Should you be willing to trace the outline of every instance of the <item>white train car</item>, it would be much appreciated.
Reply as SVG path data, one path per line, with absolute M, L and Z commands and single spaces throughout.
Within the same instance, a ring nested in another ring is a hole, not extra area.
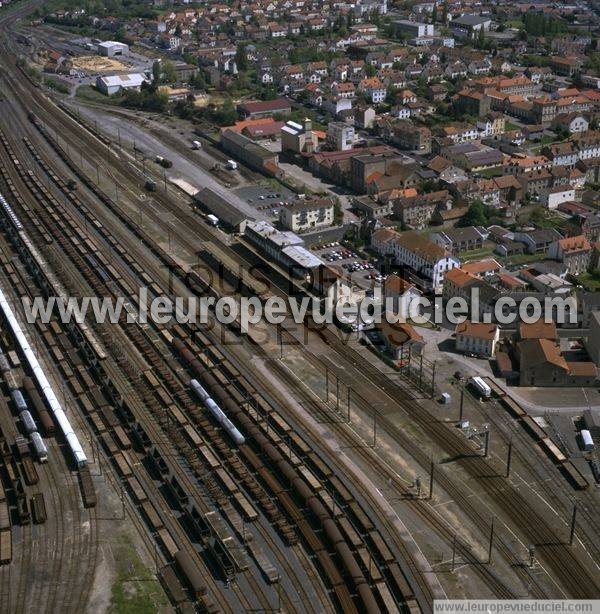
M 41 436 L 38 432 L 33 432 L 30 436 L 34 449 L 39 461 L 42 463 L 47 461 L 48 457 L 48 453 L 47 448 Z
M 245 438 L 229 419 L 208 393 L 196 379 L 192 379 L 190 382 L 190 386 L 199 400 L 203 403 L 216 420 L 227 432 L 236 444 L 240 445 L 245 443 Z
M 55 420 L 61 430 L 77 466 L 81 467 L 87 465 L 87 458 L 79 441 L 47 378 L 21 328 L 3 291 L 0 288 L 0 308 L 9 327 L 38 385 L 40 391 L 52 413 Z
M 490 398 L 492 392 L 491 388 L 481 377 L 475 376 L 470 379 L 471 384 L 479 393 L 483 398 Z

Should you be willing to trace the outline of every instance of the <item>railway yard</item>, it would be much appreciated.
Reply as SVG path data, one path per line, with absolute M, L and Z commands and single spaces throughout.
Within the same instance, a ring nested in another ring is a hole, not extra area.
M 466 435 L 433 399 L 396 374 L 389 374 L 335 328 L 285 322 L 280 327 L 261 322 L 242 335 L 237 321 L 225 326 L 211 315 L 209 325 L 148 323 L 137 319 L 139 287 L 147 287 L 149 296 L 284 296 L 301 290 L 239 239 L 227 238 L 197 215 L 185 193 L 161 186 L 159 168 L 148 170 L 110 138 L 36 87 L 18 67 L 11 42 L 20 20 L 37 3 L 25 1 L 0 17 L 0 319 L 0 610 L 23 613 L 43 603 L 45 611 L 103 611 L 123 598 L 132 611 L 231 612 L 431 612 L 434 599 L 471 597 L 510 598 L 594 598 L 600 594 L 600 521 L 597 490 L 553 443 L 547 432 L 493 382 L 493 399 L 483 404 L 464 391 L 464 414 L 473 424 L 490 426 L 492 451 L 482 451 L 482 439 Z M 38 296 L 123 298 L 125 308 L 117 322 L 27 320 L 21 302 Z M 144 196 L 145 172 L 155 173 L 158 191 Z

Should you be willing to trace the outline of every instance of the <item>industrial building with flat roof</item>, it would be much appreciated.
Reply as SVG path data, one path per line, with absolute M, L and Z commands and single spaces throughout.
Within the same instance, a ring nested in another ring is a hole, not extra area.
M 205 187 L 197 192 L 193 197 L 194 202 L 209 213 L 215 215 L 222 224 L 236 232 L 243 232 L 246 224 L 248 220 L 248 216 L 234 206 L 212 189 Z
M 120 92 L 124 90 L 139 90 L 142 84 L 147 80 L 145 75 L 140 73 L 135 73 L 133 74 L 97 76 L 96 81 L 96 88 L 102 93 L 109 96 Z
M 98 43 L 97 47 L 97 51 L 98 55 L 109 57 L 119 56 L 129 52 L 129 46 L 123 43 L 115 41 L 106 41 Z
M 221 134 L 221 145 L 224 150 L 254 169 L 274 177 L 281 177 L 283 173 L 277 163 L 278 158 L 277 154 L 272 152 L 258 144 L 251 139 L 231 129 L 226 129 Z

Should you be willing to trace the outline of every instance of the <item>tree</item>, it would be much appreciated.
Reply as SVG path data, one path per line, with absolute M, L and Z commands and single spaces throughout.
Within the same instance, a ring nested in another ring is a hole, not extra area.
M 484 26 L 481 26 L 478 31 L 477 37 L 476 46 L 479 49 L 484 49 L 486 41 L 485 40 L 485 31 L 483 27 Z
M 153 83 L 158 84 L 160 80 L 161 76 L 161 62 L 159 61 L 155 61 L 152 66 Z
M 242 72 L 248 70 L 248 62 L 246 50 L 246 43 L 239 43 L 237 47 L 235 57 L 235 61 L 238 71 Z
M 206 83 L 203 72 L 201 71 L 190 77 L 189 82 L 190 86 L 197 89 L 206 89 Z
M 177 76 L 174 65 L 170 60 L 166 60 L 161 63 L 161 81 L 165 83 L 171 84 L 177 82 Z
M 374 65 L 369 64 L 365 66 L 365 73 L 367 77 L 373 77 L 377 74 L 377 70 Z
M 462 227 L 477 226 L 485 226 L 488 222 L 488 218 L 485 207 L 482 201 L 477 199 L 472 202 L 464 216 L 459 220 L 458 226 Z
M 448 22 L 448 4 L 447 0 L 444 0 L 442 7 L 442 22 L 445 26 Z
M 237 114 L 235 108 L 231 99 L 227 98 L 221 106 L 213 111 L 212 114 L 213 119 L 221 126 L 226 126 L 234 124 L 237 119 Z

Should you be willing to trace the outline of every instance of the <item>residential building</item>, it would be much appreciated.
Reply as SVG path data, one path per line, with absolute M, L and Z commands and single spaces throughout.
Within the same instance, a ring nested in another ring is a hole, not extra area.
M 518 343 L 517 350 L 519 359 L 520 381 L 520 386 L 555 387 L 564 387 L 569 386 L 576 387 L 593 385 L 596 380 L 597 373 L 595 365 L 590 362 L 568 362 L 561 353 L 559 346 L 553 341 L 545 339 L 531 339 Z
M 553 228 L 546 229 L 539 229 L 527 232 L 514 232 L 514 240 L 525 244 L 527 253 L 534 254 L 547 254 L 551 244 L 563 237 Z
M 385 86 L 378 77 L 364 78 L 359 84 L 358 90 L 364 92 L 364 93 L 369 101 L 374 104 L 378 104 L 386 100 L 387 90 Z
M 476 323 L 466 319 L 465 321 L 457 325 L 455 333 L 456 337 L 456 350 L 467 355 L 474 355 L 489 358 L 494 357 L 500 336 L 500 328 L 495 324 Z
M 393 264 L 403 267 L 406 274 L 404 276 L 426 291 L 441 293 L 446 272 L 460 265 L 459 260 L 441 247 L 418 234 L 411 231 L 401 233 L 383 229 L 374 232 L 371 239 L 371 246 L 380 254 L 390 258 Z
M 430 24 L 405 20 L 397 20 L 392 23 L 392 28 L 396 36 L 411 38 L 420 38 L 434 35 L 434 26 Z
M 420 297 L 422 293 L 418 290 L 414 284 L 394 274 L 390 274 L 386 279 L 383 286 L 383 296 L 386 312 L 391 312 L 404 319 L 408 319 L 410 312 L 412 302 Z
M 454 297 L 462 298 L 470 305 L 473 289 L 482 287 L 483 281 L 474 275 L 458 267 L 448 270 L 445 276 L 443 284 L 442 295 L 443 299 L 447 301 Z
M 600 311 L 594 311 L 590 313 L 589 322 L 589 331 L 586 339 L 585 346 L 592 361 L 598 366 L 600 366 Z
M 423 154 L 427 154 L 431 152 L 432 138 L 432 134 L 428 127 L 420 126 L 416 126 L 412 123 L 407 121 L 400 121 L 390 125 L 388 128 L 384 129 L 384 133 L 389 140 L 395 145 L 404 150 L 414 151 Z
M 317 198 L 297 201 L 280 210 L 280 221 L 284 227 L 295 232 L 303 232 L 308 230 L 331 226 L 334 220 L 334 205 L 331 199 L 327 198 Z
M 388 216 L 392 213 L 392 202 L 390 201 L 384 202 L 377 200 L 370 196 L 354 197 L 352 203 L 352 208 L 364 214 L 367 219 L 379 219 Z
M 590 267 L 592 248 L 589 242 L 584 235 L 577 236 L 560 239 L 552 243 L 548 250 L 548 257 L 563 263 L 568 267 L 568 273 L 574 276 L 587 272 Z
M 443 247 L 454 254 L 482 249 L 487 234 L 483 228 L 471 227 L 449 229 L 430 234 L 430 240 Z
M 327 144 L 333 149 L 337 151 L 344 151 L 352 148 L 355 137 L 355 127 L 342 122 L 330 122 L 327 127 Z
M 556 185 L 548 190 L 544 193 L 542 193 L 542 201 L 547 205 L 548 209 L 553 210 L 557 209 L 560 204 L 563 203 L 575 200 L 575 189 L 566 185 Z
M 373 127 L 376 114 L 375 110 L 371 107 L 365 107 L 363 108 L 357 108 L 355 111 L 355 124 L 357 128 L 364 129 L 368 129 Z

